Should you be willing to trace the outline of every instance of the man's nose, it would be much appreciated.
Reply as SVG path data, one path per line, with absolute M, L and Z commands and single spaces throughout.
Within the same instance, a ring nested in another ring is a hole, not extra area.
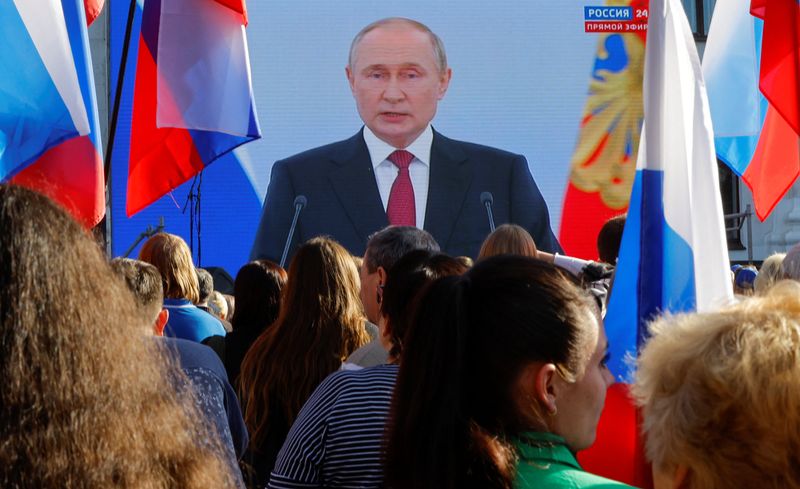
M 405 93 L 404 93 L 397 77 L 391 77 L 388 82 L 383 93 L 383 98 L 388 101 L 393 102 L 397 102 L 403 100 L 405 97 Z

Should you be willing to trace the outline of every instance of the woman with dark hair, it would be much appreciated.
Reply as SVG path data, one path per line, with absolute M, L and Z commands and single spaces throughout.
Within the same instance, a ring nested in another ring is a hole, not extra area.
M 448 277 L 436 280 L 419 300 L 414 322 L 406 335 L 402 361 L 392 406 L 386 461 L 386 487 L 405 488 L 621 487 L 625 486 L 581 471 L 573 453 L 591 446 L 611 376 L 605 366 L 607 342 L 593 302 L 568 276 L 552 265 L 534 259 L 510 255 L 485 259 L 461 277 Z
M 329 238 L 314 238 L 301 246 L 293 257 L 288 273 L 288 279 L 279 315 L 274 325 L 261 334 L 246 354 L 242 364 L 239 378 L 246 423 L 251 435 L 251 464 L 254 470 L 249 484 L 253 487 L 263 488 L 268 480 L 279 450 L 300 409 L 320 382 L 331 373 L 339 369 L 349 354 L 369 340 L 364 324 L 365 319 L 359 297 L 358 272 L 350 255 L 341 245 Z
M 357 370 L 346 370 L 334 373 L 322 382 L 303 407 L 284 444 L 269 483 L 270 488 L 320 487 L 331 488 L 357 487 L 365 489 L 382 487 L 383 473 L 381 465 L 385 427 L 402 349 L 402 339 L 414 301 L 414 297 L 429 283 L 438 277 L 461 274 L 467 269 L 461 262 L 446 255 L 425 250 L 417 250 L 406 254 L 389 269 L 383 291 L 379 324 L 384 346 L 390 352 L 388 364 Z
M 247 351 L 255 341 L 278 317 L 281 303 L 281 293 L 287 281 L 287 272 L 277 264 L 268 260 L 255 260 L 241 267 L 234 282 L 234 295 L 236 306 L 232 320 L 233 331 L 225 337 L 224 363 L 230 381 L 236 386 L 242 361 Z
M 235 481 L 219 451 L 213 448 L 215 438 L 202 423 L 193 423 L 199 415 L 192 406 L 180 403 L 170 381 L 182 375 L 165 351 L 143 334 L 152 318 L 145 319 L 123 281 L 113 273 L 98 245 L 71 217 L 46 197 L 20 187 L 0 184 L 0 375 L 4 381 L 0 394 L 0 487 L 56 487 L 107 488 L 111 487 L 184 488 L 235 487 Z

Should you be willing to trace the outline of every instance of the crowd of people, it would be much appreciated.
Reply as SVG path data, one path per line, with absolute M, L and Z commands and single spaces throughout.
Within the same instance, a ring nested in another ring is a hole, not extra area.
M 0 365 L 6 383 L 0 394 L 0 483 L 4 487 L 62 487 L 451 488 L 628 487 L 582 470 L 575 454 L 593 444 L 607 389 L 614 380 L 606 367 L 608 345 L 602 322 L 613 263 L 601 265 L 542 252 L 523 228 L 504 224 L 487 238 L 476 260 L 443 254 L 432 236 L 415 227 L 390 226 L 372 235 L 360 260 L 330 238 L 316 237 L 301 245 L 287 271 L 264 259 L 248 263 L 236 274 L 230 334 L 212 312 L 199 309 L 202 272 L 195 270 L 187 244 L 178 236 L 160 232 L 145 242 L 137 259 L 108 259 L 86 231 L 48 198 L 17 186 L 0 185 L 0 315 L 2 323 Z M 656 488 L 800 487 L 800 288 L 799 279 L 800 246 L 766 260 L 756 276 L 754 293 L 718 312 L 669 316 L 656 320 L 638 361 L 633 393 L 640 409 Z

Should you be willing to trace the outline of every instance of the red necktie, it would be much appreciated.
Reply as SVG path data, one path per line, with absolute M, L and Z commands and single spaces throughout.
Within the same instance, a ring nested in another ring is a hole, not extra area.
M 414 157 L 410 152 L 403 150 L 395 150 L 388 158 L 399 170 L 398 174 L 392 186 L 387 207 L 387 216 L 390 224 L 395 225 L 412 226 L 416 226 L 416 221 L 415 198 L 409 172 L 409 166 Z

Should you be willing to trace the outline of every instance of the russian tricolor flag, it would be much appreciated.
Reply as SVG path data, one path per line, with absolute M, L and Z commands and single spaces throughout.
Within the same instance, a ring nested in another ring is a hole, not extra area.
M 250 76 L 250 67 L 245 33 L 246 11 L 243 0 L 146 0 L 143 10 L 134 99 L 127 201 L 127 214 L 133 215 L 189 179 L 222 155 L 241 145 L 260 137 Z
M 78 220 L 89 226 L 96 224 L 104 216 L 105 206 L 101 148 L 96 102 L 83 3 L 79 0 L 15 0 L 0 2 L 0 38 L 3 48 L 0 52 L 0 66 L 4 75 L 0 79 L 0 182 L 12 179 L 16 183 L 43 192 L 66 207 Z
M 800 174 L 800 142 L 798 126 L 800 119 L 800 19 L 800 3 L 796 0 L 753 0 L 729 0 L 717 4 L 712 21 L 703 61 L 703 69 L 707 84 L 715 135 L 717 154 L 751 189 L 756 213 L 761 220 L 766 219 Z
M 651 0 L 644 82 L 645 120 L 639 150 L 636 175 L 607 317 L 607 332 L 612 348 L 611 370 L 621 379 L 629 379 L 630 366 L 626 361 L 647 338 L 647 322 L 660 313 L 713 309 L 731 302 L 733 298 L 712 128 L 708 100 L 691 29 L 679 0 Z
M 627 395 L 626 383 L 632 380 L 633 362 L 641 345 L 646 341 L 648 322 L 661 313 L 712 309 L 730 303 L 733 299 L 712 129 L 707 97 L 693 35 L 679 0 L 650 0 L 644 77 L 644 120 L 632 193 L 605 325 L 611 354 L 609 368 L 621 383 L 611 388 L 598 432 L 598 443 L 603 444 L 605 464 L 625 468 L 626 473 L 618 472 L 616 477 L 641 487 L 650 485 L 638 432 L 636 411 Z

